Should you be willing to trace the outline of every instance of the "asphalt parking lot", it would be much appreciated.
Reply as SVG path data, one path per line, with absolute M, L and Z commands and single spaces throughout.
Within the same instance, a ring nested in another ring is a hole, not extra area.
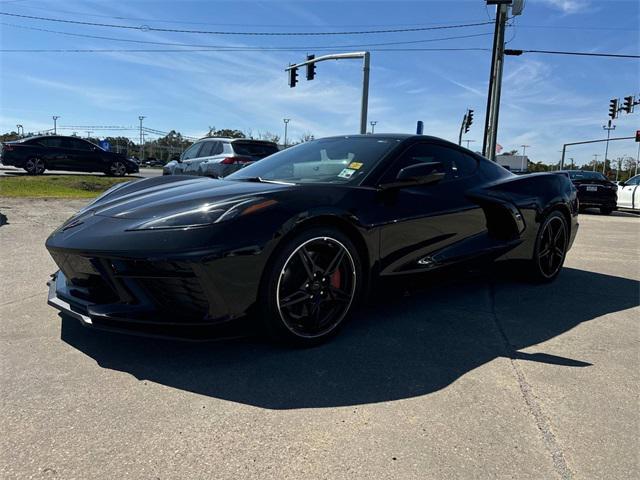
M 450 478 L 621 479 L 640 478 L 640 218 L 628 214 L 580 215 L 581 229 L 560 278 L 552 285 L 531 286 L 506 277 L 483 274 L 455 282 L 438 282 L 381 300 L 364 307 L 333 342 L 310 350 L 284 350 L 256 339 L 196 344 L 143 339 L 89 331 L 46 305 L 46 281 L 55 268 L 43 245 L 46 235 L 86 202 L 0 198 L 1 299 L 0 304 L 0 412 L 0 478 L 120 479 L 192 478 L 437 479 Z

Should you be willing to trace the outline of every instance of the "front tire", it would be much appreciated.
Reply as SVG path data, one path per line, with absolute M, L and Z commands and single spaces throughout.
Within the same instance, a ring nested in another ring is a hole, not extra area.
M 274 339 L 298 346 L 312 346 L 324 342 L 336 334 L 360 298 L 363 284 L 362 263 L 355 247 L 347 236 L 335 228 L 316 227 L 301 232 L 276 251 L 266 270 L 261 287 L 259 304 L 266 307 L 262 322 L 270 336 Z
M 110 176 L 119 177 L 123 177 L 127 172 L 126 166 L 123 162 L 119 161 L 113 161 L 109 166 L 108 170 L 106 171 L 106 175 Z
M 549 214 L 541 224 L 539 228 L 529 269 L 531 279 L 536 282 L 544 283 L 553 281 L 559 274 L 563 266 L 567 251 L 569 236 L 569 232 L 566 220 L 563 214 L 555 210 Z

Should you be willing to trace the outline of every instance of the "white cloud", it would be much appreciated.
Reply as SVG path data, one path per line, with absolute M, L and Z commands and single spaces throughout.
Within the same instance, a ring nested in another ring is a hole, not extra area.
M 542 0 L 547 4 L 562 11 L 563 13 L 568 14 L 573 14 L 581 12 L 585 10 L 589 7 L 591 2 L 588 0 Z

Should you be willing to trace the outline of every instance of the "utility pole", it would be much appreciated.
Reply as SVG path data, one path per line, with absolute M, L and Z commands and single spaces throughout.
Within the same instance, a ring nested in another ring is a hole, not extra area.
M 466 148 L 469 149 L 469 144 L 475 142 L 475 140 L 474 140 L 464 139 L 466 140 L 462 140 L 467 143 Z
M 316 57 L 313 55 L 307 55 L 307 60 L 297 64 L 291 64 L 284 70 L 288 72 L 288 82 L 291 89 L 297 85 L 298 67 L 307 66 L 307 79 L 312 80 L 315 75 L 315 64 L 322 61 L 361 58 L 363 59 L 363 73 L 362 92 L 360 122 L 360 134 L 366 134 L 367 124 L 368 101 L 369 85 L 370 63 L 370 52 L 366 51 L 354 52 L 333 54 L 329 54 Z
M 57 119 L 58 119 L 61 117 L 59 116 L 54 115 L 52 118 L 53 118 L 54 126 L 54 135 L 57 134 Z
M 376 121 L 370 121 L 371 129 L 371 134 L 374 134 L 375 126 L 378 122 Z
M 509 3 L 494 1 L 487 1 L 487 4 L 496 4 L 496 20 L 495 24 L 491 70 L 489 82 L 489 90 L 486 113 L 484 138 L 483 141 L 483 153 L 486 158 L 495 161 L 501 88 L 502 76 L 504 61 L 504 40 L 508 9 Z
M 287 146 L 287 141 L 288 127 L 288 123 L 289 123 L 291 119 L 287 118 L 285 118 L 283 119 L 284 125 L 284 147 L 286 150 Z
M 602 128 L 607 131 L 607 136 L 603 166 L 603 172 L 601 173 L 605 174 L 608 151 L 609 142 L 610 134 L 611 130 L 615 130 L 616 126 L 614 124 L 612 127 L 612 122 L 610 118 L 607 125 Z
M 144 157 L 144 145 L 142 125 L 143 119 L 147 117 L 143 116 L 138 116 L 139 120 L 140 146 L 140 153 L 139 151 L 140 156 L 139 160 L 142 161 Z

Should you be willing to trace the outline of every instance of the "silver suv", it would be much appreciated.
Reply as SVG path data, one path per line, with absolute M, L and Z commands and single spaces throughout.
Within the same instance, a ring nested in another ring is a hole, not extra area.
M 278 147 L 274 142 L 240 138 L 206 138 L 198 141 L 184 151 L 179 160 L 170 161 L 163 167 L 163 175 L 196 175 L 216 177 L 224 177 L 248 165 L 278 151 Z

